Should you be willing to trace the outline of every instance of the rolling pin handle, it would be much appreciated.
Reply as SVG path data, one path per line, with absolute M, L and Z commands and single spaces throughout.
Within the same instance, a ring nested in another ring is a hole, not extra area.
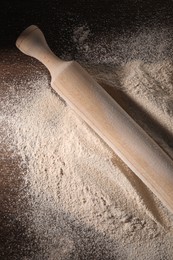
M 17 48 L 25 54 L 29 56 L 33 57 L 37 59 L 45 65 L 51 73 L 52 75 L 52 71 L 64 62 L 55 55 L 50 49 L 41 30 L 36 26 L 35 25 L 31 25 L 21 33 L 16 42 L 16 44 Z

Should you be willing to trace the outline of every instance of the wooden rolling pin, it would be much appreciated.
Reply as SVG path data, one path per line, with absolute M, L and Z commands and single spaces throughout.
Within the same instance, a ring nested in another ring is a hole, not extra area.
M 157 145 L 153 139 L 146 134 L 143 130 L 115 101 L 78 63 L 74 61 L 66 62 L 61 60 L 56 56 L 53 53 L 48 46 L 43 34 L 38 27 L 32 25 L 25 30 L 24 30 L 16 41 L 16 45 L 22 52 L 39 60 L 47 67 L 51 75 L 51 84 L 54 89 L 76 112 L 81 118 L 85 120 L 88 124 L 115 152 L 128 166 L 151 190 L 163 203 L 173 214 L 173 162 L 167 154 Z

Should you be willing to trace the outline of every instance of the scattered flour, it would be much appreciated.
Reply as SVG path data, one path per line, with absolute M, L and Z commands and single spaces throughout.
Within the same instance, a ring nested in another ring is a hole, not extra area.
M 136 259 L 145 260 L 166 259 L 171 260 L 173 253 L 173 216 L 135 175 L 128 169 L 105 143 L 51 90 L 47 76 L 36 73 L 38 77 L 16 83 L 15 78 L 10 82 L 2 81 L 3 86 L 9 86 L 2 102 L 2 112 L 1 121 L 5 127 L 3 128 L 4 143 L 21 158 L 21 163 L 25 170 L 23 174 L 25 192 L 29 205 L 27 209 L 30 213 L 30 231 L 34 233 L 40 247 L 39 251 L 35 254 L 33 259 L 48 259 L 53 260 L 58 259 L 100 259 Z M 100 64 L 90 64 L 90 72 L 115 98 L 148 133 L 172 156 L 173 148 L 172 138 L 173 132 L 172 114 L 173 112 L 172 79 L 173 65 L 170 60 L 151 62 L 145 62 L 140 59 L 132 60 L 117 66 L 107 66 Z M 89 28 L 87 26 L 74 29 L 73 39 L 79 47 L 80 51 L 90 58 L 90 47 L 83 49 L 83 45 L 87 42 L 87 38 L 90 32 Z M 103 55 L 108 63 L 115 62 L 115 55 L 107 57 Z M 16 84 L 21 91 L 16 94 Z
M 89 48 L 87 41 L 88 43 L 88 37 L 90 34 L 90 30 L 88 26 L 89 25 L 82 25 L 84 26 L 80 26 L 74 29 L 72 38 L 74 43 L 76 44 L 78 51 L 82 50 L 86 50 L 84 51 L 88 52 Z

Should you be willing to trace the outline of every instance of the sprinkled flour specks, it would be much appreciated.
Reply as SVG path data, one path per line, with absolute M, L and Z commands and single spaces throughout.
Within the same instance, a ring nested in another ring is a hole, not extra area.
M 1 119 L 4 126 L 3 135 L 6 146 L 20 157 L 25 170 L 22 177 L 25 183 L 25 192 L 28 203 L 28 207 L 30 228 L 39 244 L 40 250 L 35 254 L 33 259 L 121 259 L 146 259 L 150 260 L 159 259 L 171 259 L 173 252 L 173 221 L 172 216 L 142 182 L 127 168 L 104 142 L 51 90 L 47 76 L 35 72 L 36 77 L 28 81 L 21 81 L 18 87 L 21 91 L 15 92 L 16 81 L 7 82 L 3 81 L 3 85 L 8 85 L 7 93 L 12 96 L 5 95 L 1 105 L 3 113 Z M 117 66 L 107 66 L 92 64 L 89 69 L 91 74 L 106 88 L 115 92 L 115 98 L 148 133 L 172 156 L 172 143 L 168 142 L 173 134 L 172 119 L 172 95 L 173 85 L 172 80 L 173 64 L 168 60 L 148 63 L 138 59 Z M 90 32 L 89 28 L 85 26 L 74 30 L 74 41 L 81 35 L 80 44 L 87 43 L 87 38 Z M 156 125 L 161 127 L 155 129 Z

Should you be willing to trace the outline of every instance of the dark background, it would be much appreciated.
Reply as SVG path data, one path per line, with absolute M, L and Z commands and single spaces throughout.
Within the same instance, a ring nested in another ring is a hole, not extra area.
M 141 26 L 152 27 L 156 24 L 162 27 L 173 26 L 173 1 L 167 0 L 87 0 L 53 0 L 19 1 L 21 0 L 12 1 L 6 0 L 8 1 L 1 1 L 0 8 L 0 28 L 1 32 L 0 43 L 0 48 L 14 48 L 16 39 L 20 32 L 28 26 L 32 24 L 38 25 L 44 32 L 48 40 L 50 47 L 60 55 L 65 52 L 69 51 L 72 56 L 75 56 L 75 48 L 71 38 L 73 27 L 78 25 L 87 23 L 91 31 L 93 38 L 99 35 L 105 34 L 103 35 L 111 34 L 111 30 L 120 34 L 126 31 L 137 31 Z

